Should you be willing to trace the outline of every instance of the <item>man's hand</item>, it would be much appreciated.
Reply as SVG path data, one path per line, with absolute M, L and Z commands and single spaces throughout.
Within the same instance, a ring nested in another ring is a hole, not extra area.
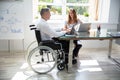
M 66 33 L 70 33 L 71 31 L 71 29 L 66 29 L 66 31 L 65 29 Z

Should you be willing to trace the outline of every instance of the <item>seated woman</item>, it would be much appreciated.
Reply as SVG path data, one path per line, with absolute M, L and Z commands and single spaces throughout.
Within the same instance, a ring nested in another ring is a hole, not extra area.
M 70 29 L 71 31 L 72 27 L 74 27 L 74 25 L 78 24 L 82 24 L 82 21 L 77 18 L 77 15 L 75 10 L 74 9 L 70 9 L 68 16 L 68 19 L 65 23 L 65 25 L 63 29 L 64 30 Z M 79 51 L 82 46 L 83 45 L 81 45 L 79 40 L 74 40 L 73 42 L 75 46 L 73 52 L 73 59 L 77 59 Z

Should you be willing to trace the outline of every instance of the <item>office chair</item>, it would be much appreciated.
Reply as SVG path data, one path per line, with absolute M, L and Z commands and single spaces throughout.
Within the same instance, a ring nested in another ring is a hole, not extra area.
M 65 54 L 62 48 L 62 45 L 60 43 L 56 42 L 53 40 L 42 40 L 40 31 L 38 29 L 37 31 L 35 25 L 30 25 L 30 27 L 29 25 L 30 29 L 35 31 L 35 34 L 37 42 L 38 45 L 33 49 L 29 51 L 29 53 L 27 57 L 27 61 L 30 67 L 34 72 L 42 74 L 40 73 L 46 73 L 50 72 L 54 67 L 55 69 L 56 64 L 57 65 L 57 69 L 60 70 L 64 70 L 65 66 Z M 33 45 L 31 43 L 29 47 Z

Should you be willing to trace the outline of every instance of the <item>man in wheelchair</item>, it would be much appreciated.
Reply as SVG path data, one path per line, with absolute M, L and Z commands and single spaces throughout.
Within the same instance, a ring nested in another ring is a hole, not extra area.
M 43 10 L 42 8 L 40 12 L 41 18 L 41 19 L 37 21 L 35 25 L 36 25 L 37 30 L 39 30 L 41 35 L 41 39 L 42 41 L 46 41 L 47 43 L 47 41 L 51 43 L 51 45 L 49 44 L 44 43 L 46 42 L 40 44 L 47 45 L 48 45 L 52 47 L 53 48 L 57 48 L 57 44 L 56 47 L 54 41 L 57 42 L 62 43 L 62 46 L 64 50 L 66 50 L 67 53 L 69 49 L 69 41 L 61 40 L 56 39 L 55 37 L 58 37 L 70 32 L 69 28 L 68 30 L 61 31 L 63 30 L 59 31 L 61 32 L 56 32 L 55 30 L 51 29 L 47 22 L 47 20 L 49 20 L 51 15 L 49 9 L 47 8 L 43 8 Z
M 58 57 L 63 59 L 64 56 L 65 61 L 64 59 L 65 62 L 63 63 L 67 64 L 68 62 L 69 45 L 69 40 L 59 40 L 57 37 L 64 35 L 67 33 L 68 33 L 72 30 L 68 29 L 67 29 L 63 31 L 62 29 L 58 32 L 54 30 L 48 25 L 47 20 L 49 20 L 51 15 L 49 10 L 48 8 L 44 8 L 42 9 L 41 9 L 40 13 L 41 17 L 42 18 L 38 20 L 35 24 L 36 25 L 32 25 L 29 27 L 35 26 L 35 28 L 30 29 L 33 30 L 31 29 L 35 30 L 35 33 L 38 44 L 38 47 L 34 49 L 31 52 L 28 58 L 28 62 L 31 67 L 35 72 L 40 73 L 46 73 L 50 71 L 54 68 L 54 64 L 53 67 L 50 68 L 50 66 L 48 66 L 49 65 L 52 65 L 47 62 L 52 62 L 52 59 L 54 62 L 55 58 L 53 54 L 50 54 L 53 56 L 51 61 L 49 55 L 50 55 L 49 52 L 53 53 L 54 53 L 51 49 L 59 51 L 56 53 L 60 53 L 58 56 L 60 56 Z M 36 60 L 38 61 L 35 61 L 37 62 L 33 61 L 34 57 L 32 60 L 32 56 L 34 56 L 34 53 L 35 54 L 37 54 L 39 51 L 39 54 L 37 55 L 35 55 L 36 56 L 40 55 L 39 56 L 39 58 L 35 59 Z M 63 70 L 64 68 L 63 64 L 60 64 L 56 67 L 60 70 Z M 44 67 L 43 68 L 41 64 L 43 63 L 47 64 L 47 67 L 46 69 L 44 65 Z M 46 51 L 48 52 L 47 54 L 43 54 L 44 52 L 41 53 L 40 51 Z M 77 60 L 74 61 L 74 58 L 72 63 L 75 64 L 77 63 Z M 44 57 L 48 57 L 46 62 L 44 59 L 46 58 Z M 49 46 L 47 47 L 39 47 L 40 46 Z M 40 68 L 39 71 L 37 66 L 37 64 Z M 62 54 L 62 58 L 61 56 L 61 53 L 64 53 L 66 54 Z M 38 60 L 36 59 L 40 59 L 41 60 Z M 37 53 L 34 52 L 36 51 Z M 34 64 L 37 63 L 36 65 Z M 45 68 L 45 69 L 41 69 L 44 68 Z
M 67 33 L 71 32 L 70 31 L 69 29 L 64 30 L 64 32 L 61 28 L 61 31 L 58 32 L 54 30 L 51 28 L 50 27 L 47 22 L 47 20 L 49 20 L 51 15 L 49 9 L 48 8 L 45 8 L 41 9 L 40 13 L 41 17 L 42 18 L 38 20 L 35 24 L 36 27 L 35 32 L 38 44 L 39 45 L 44 45 L 49 47 L 53 49 L 54 50 L 62 50 L 66 53 L 67 53 L 65 56 L 65 64 L 69 63 L 68 62 L 68 58 L 69 48 L 69 40 L 59 40 L 57 37 L 64 35 Z M 76 60 L 72 62 L 74 63 L 73 64 L 77 63 L 77 60 Z M 61 65 L 60 64 L 60 68 L 57 69 L 62 69 Z M 42 53 L 41 55 L 43 55 Z

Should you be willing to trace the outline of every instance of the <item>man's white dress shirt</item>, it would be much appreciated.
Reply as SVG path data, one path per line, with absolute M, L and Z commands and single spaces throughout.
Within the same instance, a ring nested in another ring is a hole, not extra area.
M 45 22 L 45 20 L 41 18 L 41 19 L 38 20 L 35 25 L 36 25 L 38 31 L 39 29 L 41 33 L 41 36 L 42 40 L 50 40 L 54 37 L 58 37 L 63 35 L 67 32 L 63 31 L 57 32 L 52 28 L 51 29 L 47 22 L 46 20 Z

